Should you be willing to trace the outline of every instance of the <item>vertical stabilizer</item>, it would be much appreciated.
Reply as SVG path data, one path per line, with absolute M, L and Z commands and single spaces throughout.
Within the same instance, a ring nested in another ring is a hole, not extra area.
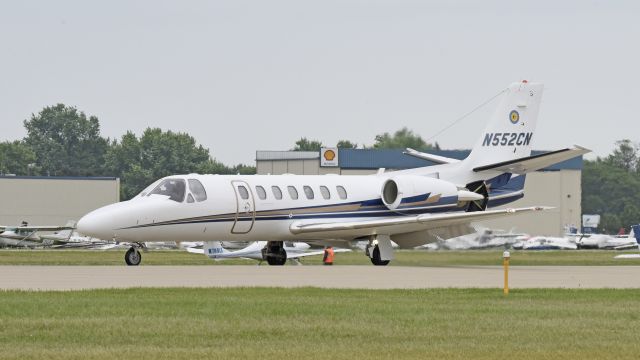
M 531 152 L 531 146 L 537 124 L 539 108 L 543 90 L 543 84 L 523 81 L 511 84 L 505 91 L 496 110 L 490 120 L 487 127 L 474 147 L 468 158 L 464 160 L 464 167 L 470 169 L 487 165 L 513 160 L 530 156 Z

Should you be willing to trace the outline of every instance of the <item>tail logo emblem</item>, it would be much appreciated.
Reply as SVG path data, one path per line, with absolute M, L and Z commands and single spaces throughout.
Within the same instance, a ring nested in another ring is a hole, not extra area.
M 509 115 L 509 118 L 512 124 L 517 124 L 519 121 L 519 114 L 516 110 L 512 110 Z

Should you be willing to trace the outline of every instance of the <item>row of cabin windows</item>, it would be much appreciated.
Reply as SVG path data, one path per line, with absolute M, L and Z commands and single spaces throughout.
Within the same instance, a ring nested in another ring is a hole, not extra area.
M 264 187 L 259 185 L 255 187 L 256 193 L 259 199 L 264 200 L 267 198 L 267 193 Z M 288 193 L 291 199 L 296 200 L 300 197 L 298 191 L 295 186 L 287 186 Z M 323 199 L 327 200 L 331 199 L 331 192 L 327 186 L 319 186 L 320 192 Z M 279 186 L 273 186 L 270 188 L 275 199 L 280 200 L 283 198 L 283 193 Z M 311 200 L 315 198 L 314 190 L 309 186 L 306 185 L 302 188 L 307 199 Z M 340 199 L 344 200 L 347 199 L 347 194 L 346 189 L 341 185 L 336 186 L 336 191 Z M 249 199 L 249 194 L 247 188 L 241 184 L 238 189 L 241 198 L 245 200 Z

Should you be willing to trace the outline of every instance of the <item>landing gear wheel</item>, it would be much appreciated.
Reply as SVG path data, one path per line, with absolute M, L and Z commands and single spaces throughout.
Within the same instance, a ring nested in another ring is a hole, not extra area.
M 373 256 L 370 258 L 373 265 L 378 266 L 385 266 L 389 264 L 390 260 L 381 260 L 380 255 L 380 251 L 378 245 L 375 245 L 374 249 L 373 250 Z
M 281 266 L 286 264 L 287 258 L 287 254 L 285 250 L 282 242 L 268 242 L 266 246 L 263 250 L 263 256 L 267 261 L 269 265 Z
M 269 265 L 273 265 L 280 266 L 285 265 L 287 259 L 286 252 L 283 248 L 282 249 L 277 252 L 279 253 L 272 253 L 267 255 L 267 261 Z
M 127 265 L 132 266 L 136 266 L 140 264 L 142 258 L 140 253 L 136 248 L 132 247 L 126 252 L 125 257 L 125 261 Z

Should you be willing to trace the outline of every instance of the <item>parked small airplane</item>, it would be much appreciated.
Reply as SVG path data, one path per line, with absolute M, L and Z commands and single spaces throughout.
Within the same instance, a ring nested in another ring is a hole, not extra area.
M 74 228 L 75 222 L 70 222 L 63 226 L 30 226 L 24 220 L 20 226 L 0 226 L 0 247 L 24 247 L 33 248 L 43 246 L 47 246 L 60 245 L 68 243 Z M 57 231 L 57 233 L 51 234 L 38 234 L 39 231 Z
M 576 244 L 567 238 L 552 237 L 540 236 L 536 236 L 519 242 L 512 245 L 512 248 L 516 250 L 576 250 L 577 248 Z
M 258 260 L 261 264 L 266 258 L 266 252 L 267 241 L 262 241 L 252 242 L 246 247 L 242 249 L 234 251 L 229 251 L 223 247 L 221 241 L 210 241 L 204 243 L 204 247 L 200 249 L 192 247 L 186 249 L 189 253 L 202 254 L 216 260 L 240 258 Z M 315 251 L 309 251 L 310 245 L 300 242 L 285 242 L 284 247 L 286 254 L 286 259 L 296 262 L 303 257 L 321 255 L 325 254 L 323 250 Z M 334 253 L 345 252 L 352 251 L 349 249 L 334 249 Z
M 545 210 L 540 206 L 509 209 L 489 209 L 524 197 L 524 174 L 585 154 L 590 150 L 577 146 L 531 157 L 531 144 L 535 131 L 543 85 L 523 81 L 511 85 L 504 90 L 496 111 L 468 157 L 462 161 L 424 153 L 417 155 L 440 165 L 362 176 L 358 175 L 204 175 L 194 174 L 170 176 L 157 180 L 133 199 L 103 207 L 84 216 L 78 223 L 78 232 L 95 237 L 133 243 L 125 255 L 125 263 L 138 266 L 142 258 L 138 250 L 145 242 L 182 240 L 187 241 L 210 241 L 216 239 L 227 241 L 267 241 L 265 256 L 269 265 L 283 265 L 286 261 L 285 241 L 340 243 L 363 240 L 368 241 L 367 254 L 374 265 L 387 265 L 393 257 L 392 240 L 402 248 L 412 248 L 427 243 L 472 233 L 471 223 L 483 220 Z
M 579 249 L 599 249 L 620 250 L 633 249 L 637 247 L 634 227 L 633 227 L 628 235 L 622 235 L 614 236 L 603 234 L 579 234 L 573 235 L 577 238 L 576 243 Z
M 480 249 L 501 248 L 508 247 L 514 244 L 529 238 L 528 234 L 511 232 L 498 231 L 486 228 L 476 227 L 476 233 L 462 236 L 450 239 L 443 239 L 435 243 L 426 245 L 420 248 L 431 250 L 445 249 L 446 250 L 471 250 Z
M 634 225 L 632 226 L 632 230 L 629 236 L 633 236 L 635 238 L 638 249 L 640 252 L 640 225 Z M 613 257 L 616 259 L 640 259 L 640 254 L 623 254 Z

